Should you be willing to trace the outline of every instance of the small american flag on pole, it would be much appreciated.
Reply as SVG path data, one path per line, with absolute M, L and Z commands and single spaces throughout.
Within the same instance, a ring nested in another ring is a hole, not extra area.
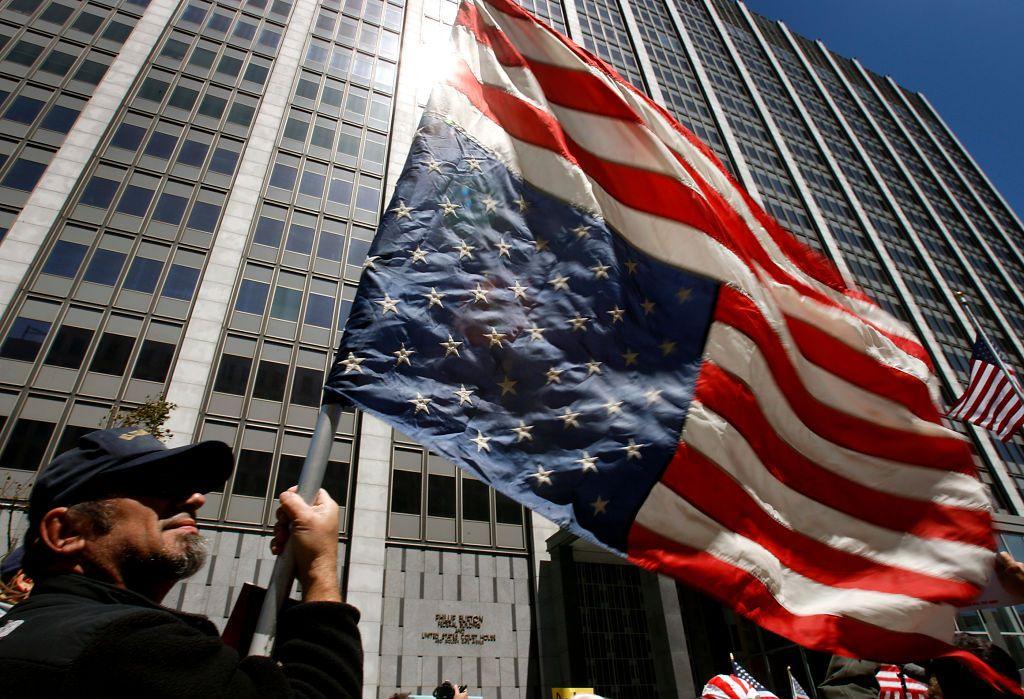
M 751 686 L 751 692 L 747 695 L 748 699 L 779 699 L 779 697 L 764 686 L 745 668 L 733 659 L 732 666 L 734 675 L 738 677 Z
M 509 0 L 466 0 L 455 19 L 453 69 L 437 84 L 374 244 L 326 389 L 325 400 L 351 402 L 382 419 L 569 531 L 651 570 L 668 574 L 717 598 L 764 627 L 813 649 L 857 657 L 918 658 L 950 650 L 955 605 L 973 600 L 993 567 L 990 508 L 965 439 L 943 426 L 932 393 L 935 378 L 926 352 L 910 330 L 844 282 L 832 266 L 798 243 L 754 202 L 704 144 L 609 68 Z
M 787 667 L 787 674 L 789 679 L 791 699 L 811 699 L 810 695 L 802 687 L 792 673 L 791 668 Z
M 970 381 L 963 394 L 947 413 L 949 417 L 970 422 L 983 428 L 994 431 L 1002 441 L 1009 441 L 1024 423 L 1024 402 L 1021 390 L 1016 378 L 997 355 L 995 350 L 980 331 L 972 348 Z
M 927 685 L 903 674 L 897 665 L 882 665 L 876 676 L 880 691 L 877 699 L 926 699 L 929 695 L 929 690 Z

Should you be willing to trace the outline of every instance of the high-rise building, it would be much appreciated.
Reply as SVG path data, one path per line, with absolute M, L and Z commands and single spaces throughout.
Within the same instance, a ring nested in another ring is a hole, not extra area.
M 272 562 L 267 545 L 275 494 L 295 480 L 309 441 L 326 372 L 379 216 L 405 158 L 433 77 L 443 65 L 455 0 L 1 0 L 0 5 L 0 418 L 0 533 L 16 537 L 25 527 L 17 509 L 38 469 L 117 409 L 163 394 L 176 405 L 169 423 L 175 441 L 220 438 L 234 447 L 238 464 L 223 493 L 212 494 L 202 512 L 213 553 L 205 571 L 174 589 L 166 603 L 224 620 L 243 582 L 266 582 Z M 962 293 L 1013 366 L 1024 369 L 1024 232 L 1020 221 L 925 98 L 730 0 L 522 0 L 529 10 L 603 58 L 703 139 L 769 212 L 920 334 L 933 358 L 947 404 L 965 384 L 973 330 L 955 295 Z M 346 413 L 331 452 L 326 487 L 343 506 L 341 579 L 348 599 L 362 609 L 368 698 L 431 688 L 444 677 L 464 682 L 491 699 L 547 695 L 552 686 L 591 686 L 610 696 L 687 696 L 721 666 L 730 650 L 761 679 L 782 688 L 787 663 L 806 685 L 821 680 L 822 658 L 750 625 L 707 598 L 625 564 L 557 530 L 371 417 Z M 1000 443 L 981 430 L 955 424 L 973 442 L 998 515 L 1000 543 L 1024 559 L 1024 440 Z M 962 615 L 962 630 L 991 636 L 1024 666 L 1024 624 L 1014 609 Z

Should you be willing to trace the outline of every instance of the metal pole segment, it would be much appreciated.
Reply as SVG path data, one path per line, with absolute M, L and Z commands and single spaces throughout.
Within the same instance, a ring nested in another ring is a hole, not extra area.
M 278 612 L 291 587 L 294 575 L 294 554 L 289 541 L 276 559 L 249 649 L 249 655 L 270 655 L 273 646 Z M 341 405 L 332 403 L 321 407 L 306 457 L 300 473 L 297 492 L 307 503 L 314 499 L 323 481 L 330 452 L 342 411 Z

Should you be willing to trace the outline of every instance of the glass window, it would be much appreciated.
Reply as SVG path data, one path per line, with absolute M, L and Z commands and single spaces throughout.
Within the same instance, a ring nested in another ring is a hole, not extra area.
M 240 21 L 236 25 L 233 34 L 236 37 L 246 41 L 250 41 L 254 38 L 256 31 L 256 26 L 250 22 Z
M 88 59 L 83 62 L 72 79 L 94 85 L 98 85 L 102 79 L 108 67 L 107 65 Z
M 247 67 L 243 79 L 244 81 L 253 83 L 260 86 L 264 85 L 269 74 L 269 67 L 252 62 Z
M 241 284 L 235 306 L 236 310 L 243 312 L 261 315 L 264 311 L 269 290 L 269 285 L 263 282 L 248 279 L 244 279 Z
M 188 266 L 172 264 L 162 291 L 162 296 L 179 299 L 187 301 L 191 300 L 199 275 L 199 270 Z
M 79 369 L 94 332 L 90 329 L 71 326 L 62 326 L 57 332 L 48 352 L 44 363 L 50 365 L 73 369 Z
M 214 51 L 201 47 L 197 47 L 193 52 L 190 58 L 189 65 L 205 69 L 209 69 L 212 65 L 216 55 Z
M 314 197 L 318 199 L 323 196 L 324 187 L 326 178 L 324 174 L 305 169 L 302 175 L 299 191 L 304 195 Z M 307 163 L 307 168 L 311 164 Z
M 252 364 L 252 358 L 228 354 L 224 354 L 221 358 L 220 364 L 214 386 L 214 391 L 237 395 L 244 394 Z
M 227 99 L 211 94 L 207 94 L 203 99 L 198 110 L 200 114 L 219 120 L 222 115 L 227 104 Z
M 221 210 L 220 206 L 210 203 L 201 201 L 197 201 L 194 205 L 189 217 L 187 225 L 188 228 L 213 233 L 216 227 L 217 222 Z
M 309 128 L 308 115 L 294 112 L 289 117 L 286 123 L 283 136 L 286 138 L 297 141 L 304 142 Z
M 31 124 L 41 111 L 45 103 L 41 100 L 36 99 L 21 95 L 14 99 L 4 114 L 3 118 L 9 120 L 26 124 Z
M 56 426 L 52 423 L 24 418 L 19 418 L 15 424 L 10 435 L 6 446 L 0 459 L 0 465 L 7 468 L 31 471 L 38 470 Z
M 319 83 L 312 80 L 304 76 L 300 79 L 295 91 L 295 95 L 309 100 L 315 100 L 317 96 L 319 87 Z
M 90 36 L 94 34 L 102 23 L 103 18 L 88 12 L 82 12 L 72 24 L 72 28 Z
M 272 463 L 272 454 L 248 449 L 242 449 L 239 454 L 232 492 L 237 495 L 260 497 L 265 497 Z
M 421 514 L 421 473 L 401 470 L 394 470 L 391 498 L 391 512 L 417 515 Z
M 31 66 L 43 50 L 42 46 L 22 40 L 15 45 L 6 56 L 6 60 L 22 65 Z
M 179 85 L 173 92 L 169 101 L 169 105 L 190 112 L 198 96 L 199 91 Z
M 163 261 L 137 256 L 133 260 L 130 266 L 123 286 L 127 289 L 151 294 L 155 289 L 163 266 Z
M 233 82 L 233 77 L 236 78 L 241 70 L 242 66 L 242 60 L 235 56 L 229 55 L 224 55 L 218 65 L 216 73 L 232 78 L 229 82 Z
M 214 151 L 209 170 L 230 176 L 234 174 L 239 155 L 237 151 L 219 147 Z
M 254 236 L 254 242 L 276 248 L 280 245 L 281 240 L 284 227 L 284 221 L 278 219 L 261 216 L 258 220 Z
M 98 429 L 98 426 L 93 426 L 87 427 L 72 425 L 67 425 L 63 431 L 55 451 L 55 456 L 77 446 L 79 439 L 83 436 Z
M 294 404 L 315 407 L 320 407 L 324 379 L 324 373 L 320 370 L 302 367 L 296 367 L 290 401 Z
M 375 181 L 362 179 L 359 186 L 356 202 L 357 208 L 376 213 L 379 207 L 379 184 Z
M 127 39 L 133 28 L 131 25 L 116 21 L 112 21 L 103 32 L 103 38 L 118 44 L 123 44 Z
M 46 164 L 23 158 L 18 158 L 2 181 L 2 186 L 29 192 L 34 188 L 46 168 Z
M 0 357 L 24 361 L 34 361 L 48 333 L 51 326 L 50 322 L 24 317 L 18 317 L 14 321 L 0 350 Z
M 314 235 L 314 228 L 294 223 L 290 227 L 286 245 L 286 249 L 290 251 L 308 255 L 311 251 Z
M 188 44 L 172 38 L 167 40 L 160 55 L 179 61 L 186 55 L 188 48 Z
M 503 524 L 511 524 L 522 525 L 522 507 L 515 501 L 496 491 L 495 493 L 496 515 L 496 522 Z
M 189 139 L 184 141 L 177 157 L 177 162 L 197 167 L 200 167 L 204 161 L 209 148 L 207 144 Z
M 118 187 L 118 182 L 97 176 L 93 176 L 86 185 L 81 198 L 81 203 L 86 205 L 104 209 L 109 208 Z
M 174 344 L 147 339 L 143 342 L 132 376 L 135 379 L 158 382 L 164 382 L 170 368 L 175 348 Z
M 489 488 L 482 482 L 463 477 L 462 482 L 462 495 L 463 519 L 477 521 L 490 521 Z
M 152 77 L 148 77 L 144 82 L 139 92 L 139 97 L 148 100 L 156 102 L 161 102 L 166 94 L 170 86 L 169 82 Z
M 198 25 L 201 24 L 207 13 L 207 8 L 194 4 L 190 4 L 182 14 L 180 21 Z
M 281 32 L 270 27 L 265 27 L 260 35 L 259 44 L 272 52 L 276 48 L 281 38 Z
M 63 277 L 74 278 L 89 247 L 84 245 L 68 241 L 58 240 L 42 269 L 43 273 Z
M 333 320 L 334 308 L 334 299 L 328 296 L 317 294 L 309 294 L 305 316 L 305 324 L 312 325 L 326 328 L 330 328 Z
M 119 276 L 126 257 L 124 253 L 100 248 L 95 251 L 84 275 L 85 281 L 111 286 L 115 284 Z
M 67 6 L 57 2 L 52 2 L 40 16 L 41 19 L 54 24 L 61 25 L 65 22 L 72 13 L 73 9 Z
M 283 400 L 285 384 L 287 379 L 288 365 L 261 359 L 254 384 L 253 396 L 257 398 L 275 401 Z
M 227 120 L 234 124 L 248 128 L 251 123 L 255 113 L 255 107 L 238 102 L 234 102 L 231 107 Z
M 120 199 L 117 209 L 118 212 L 139 217 L 145 216 L 148 207 L 154 193 L 153 191 L 144 187 L 132 184 L 129 184 L 126 188 Z
M 335 176 L 332 177 L 328 193 L 328 200 L 338 204 L 345 208 L 350 204 L 353 186 L 352 183 L 352 174 L 345 172 L 339 172 L 335 171 Z
M 294 187 L 297 174 L 297 168 L 278 161 L 274 166 L 270 180 L 270 185 L 276 187 L 290 191 Z
M 320 237 L 317 248 L 317 257 L 328 260 L 340 261 L 341 259 L 344 242 L 344 236 L 326 231 L 322 231 Z
M 177 143 L 177 137 L 167 133 L 156 131 L 151 136 L 145 150 L 145 154 L 162 159 L 169 159 Z
M 80 112 L 78 110 L 62 105 L 55 105 L 49 111 L 40 124 L 41 128 L 60 133 L 68 133 L 75 122 Z
M 428 474 L 428 515 L 449 518 L 454 518 L 456 514 L 455 477 L 436 474 Z
M 231 24 L 231 17 L 223 14 L 219 12 L 215 12 L 211 17 L 208 23 L 207 27 L 214 32 L 219 33 L 225 33 Z
M 123 375 L 136 338 L 107 332 L 102 335 L 89 369 L 93 372 L 115 375 Z
M 357 238 L 351 238 L 348 253 L 347 264 L 354 266 L 361 267 L 364 263 L 370 247 L 371 243 Z
M 164 193 L 159 199 L 154 211 L 153 220 L 175 225 L 180 224 L 188 201 L 185 197 Z
M 304 462 L 304 457 L 295 455 L 282 454 L 279 461 L 279 467 L 274 490 L 271 496 L 278 496 L 286 490 L 295 485 L 297 485 L 302 466 Z
M 298 317 L 300 302 L 301 304 L 302 293 L 298 290 L 285 287 L 277 287 L 271 307 L 271 317 L 289 321 L 296 321 Z

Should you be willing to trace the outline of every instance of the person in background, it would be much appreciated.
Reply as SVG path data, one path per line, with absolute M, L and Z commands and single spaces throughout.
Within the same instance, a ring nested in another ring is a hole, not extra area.
M 13 605 L 26 599 L 33 586 L 33 581 L 22 570 L 23 547 L 19 546 L 9 551 L 0 564 L 0 617 L 4 616 Z
M 938 658 L 927 663 L 930 678 L 928 699 L 1009 699 L 1013 694 L 997 691 L 973 673 L 961 662 L 954 658 Z M 999 673 L 1019 684 L 1020 675 L 1015 662 L 1007 652 L 980 636 L 958 633 L 954 641 L 954 645 L 973 654 Z
M 36 582 L 30 597 L 12 608 L 0 624 L 0 669 L 4 696 L 215 697 L 322 697 L 353 698 L 362 696 L 362 650 L 356 609 L 341 602 L 337 573 L 339 507 L 322 489 L 310 505 L 292 490 L 283 493 L 271 549 L 278 554 L 290 538 L 304 601 L 280 612 L 273 657 L 241 657 L 219 639 L 216 627 L 204 617 L 161 607 L 160 602 L 176 582 L 199 572 L 206 558 L 205 545 L 195 520 L 209 490 L 221 489 L 234 464 L 228 445 L 210 441 L 169 449 L 141 428 L 117 428 L 88 433 L 41 472 L 30 495 L 23 568 Z

